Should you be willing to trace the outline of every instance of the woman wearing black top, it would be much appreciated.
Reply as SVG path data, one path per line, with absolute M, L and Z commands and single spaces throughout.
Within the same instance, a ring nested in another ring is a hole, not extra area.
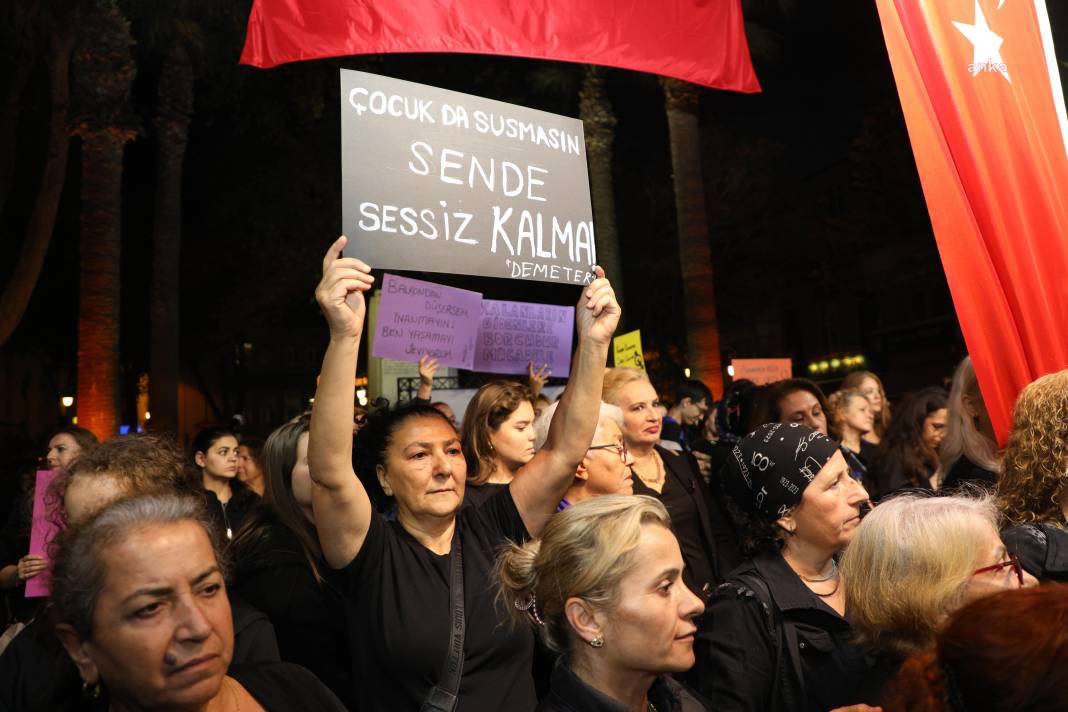
M 537 707 L 538 712 L 622 712 L 629 710 L 668 712 L 696 712 L 707 708 L 695 695 L 668 675 L 687 671 L 693 664 L 694 619 L 704 606 L 682 581 L 683 562 L 678 542 L 671 532 L 667 511 L 657 499 L 641 496 L 607 495 L 578 503 L 555 516 L 545 528 L 541 539 L 509 547 L 501 556 L 497 569 L 503 604 L 519 625 L 534 628 L 547 647 L 561 656 L 553 671 L 550 695 Z
M 533 396 L 526 386 L 512 381 L 494 381 L 481 386 L 469 403 L 464 416 L 461 439 L 464 456 L 468 466 L 468 482 L 465 492 L 465 502 L 478 506 L 507 486 L 521 468 L 533 458 L 535 437 Z
M 882 498 L 904 489 L 934 490 L 934 479 L 939 467 L 938 451 L 944 437 L 948 414 L 946 392 L 940 388 L 930 387 L 906 394 L 897 405 L 895 416 L 881 444 L 881 452 L 869 469 L 869 484 L 873 498 Z
M 728 504 L 743 529 L 752 558 L 736 570 L 718 590 L 709 607 L 710 628 L 699 632 L 693 680 L 715 710 L 806 711 L 820 712 L 870 702 L 878 691 L 866 689 L 870 662 L 852 640 L 854 634 L 845 616 L 846 603 L 835 556 L 856 533 L 868 493 L 851 475 L 837 443 L 805 425 L 776 423 L 764 425 L 738 443 L 722 476 Z
M 632 467 L 634 493 L 652 496 L 662 501 L 670 513 L 674 532 L 678 538 L 686 565 L 684 575 L 690 588 L 706 598 L 731 569 L 741 561 L 733 531 L 718 498 L 711 495 L 691 455 L 666 450 L 658 445 L 662 428 L 658 395 L 644 372 L 634 368 L 619 367 L 608 369 L 604 377 L 603 396 L 605 402 L 616 405 L 624 412 L 623 432 L 627 447 L 634 461 Z
M 239 446 L 236 435 L 229 428 L 217 427 L 207 427 L 199 431 L 193 440 L 193 461 L 201 473 L 205 505 L 227 540 L 231 539 L 258 498 L 256 494 L 245 486 L 237 477 Z
M 953 377 L 947 404 L 948 411 L 945 435 L 939 449 L 940 471 L 939 489 L 952 490 L 969 483 L 992 489 L 997 482 L 999 463 L 998 445 L 970 357 L 965 357 L 958 366 Z
M 307 460 L 309 418 L 305 416 L 279 427 L 269 436 L 261 451 L 264 495 L 230 545 L 236 562 L 232 591 L 267 615 L 275 629 L 281 658 L 310 669 L 345 702 L 351 693 L 349 653 L 343 627 L 339 625 L 343 614 L 340 592 L 325 578 L 328 568 L 323 558 L 312 516 L 311 485 Z
M 523 541 L 539 534 L 554 512 L 592 441 L 600 402 L 600 378 L 620 312 L 609 283 L 601 276 L 585 288 L 576 310 L 578 341 L 570 382 L 564 392 L 546 444 L 516 475 L 507 488 L 480 507 L 461 508 L 467 469 L 455 428 L 438 410 L 420 404 L 375 416 L 361 433 L 360 448 L 367 451 L 376 477 L 397 505 L 397 520 L 389 523 L 376 514 L 352 466 L 351 408 L 354 397 L 353 377 L 365 312 L 364 292 L 374 283 L 368 265 L 354 258 L 338 258 L 347 238 L 341 237 L 327 252 L 316 296 L 331 331 L 313 409 L 309 451 L 315 521 L 326 562 L 342 572 L 353 661 L 355 693 L 363 710 L 417 710 L 432 689 L 445 682 L 442 676 L 450 647 L 452 567 L 462 562 L 464 637 L 457 710 L 531 710 L 536 704 L 531 668 L 533 641 L 529 631 L 520 635 L 504 627 L 489 582 L 496 552 L 506 540 Z
M 873 429 L 875 416 L 868 398 L 857 390 L 839 390 L 828 398 L 830 413 L 830 428 L 832 435 L 840 441 L 843 454 L 855 479 L 867 485 L 867 472 L 879 451 L 878 447 L 863 438 Z

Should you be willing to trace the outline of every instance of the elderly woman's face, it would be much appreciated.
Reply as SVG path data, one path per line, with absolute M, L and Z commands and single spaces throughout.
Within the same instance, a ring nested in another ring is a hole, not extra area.
M 217 695 L 233 654 L 233 632 L 230 606 L 211 543 L 203 528 L 196 522 L 182 521 L 137 529 L 101 553 L 107 574 L 93 614 L 91 639 L 76 643 L 72 651 L 68 636 L 63 640 L 86 682 L 103 682 L 116 704 L 130 709 L 196 709 Z
M 1016 574 L 1013 566 L 1005 566 L 1000 568 L 975 574 L 971 577 L 966 585 L 961 606 L 1001 591 L 1020 587 L 1020 581 Z M 981 528 L 982 533 L 977 541 L 978 553 L 974 569 L 978 570 L 1009 562 L 1009 555 L 997 531 L 985 521 Z M 1037 585 L 1037 580 L 1026 571 L 1022 571 L 1023 586 Z
M 624 416 L 623 434 L 629 446 L 653 446 L 659 441 L 663 416 L 659 409 L 660 403 L 656 392 L 650 382 L 643 379 L 628 383 L 619 390 L 617 405 L 622 409 Z
M 840 449 L 828 461 L 803 492 L 801 502 L 788 516 L 778 520 L 779 525 L 807 544 L 832 553 L 845 547 L 853 539 L 861 520 L 861 505 L 868 500 L 868 494 L 862 485 L 851 476 L 849 468 Z
M 696 630 L 693 619 L 704 610 L 703 602 L 687 588 L 682 578 L 683 561 L 676 537 L 667 529 L 657 524 L 643 524 L 639 546 L 633 553 L 633 565 L 620 581 L 617 604 L 602 617 L 601 623 L 605 645 L 598 653 L 605 656 L 612 667 L 623 670 L 658 673 L 684 672 L 694 665 L 693 641 Z
M 378 478 L 385 492 L 395 498 L 399 508 L 412 514 L 442 516 L 454 514 L 463 500 L 467 470 L 459 439 L 455 429 L 441 418 L 432 416 L 415 416 L 403 421 L 393 432 L 391 442 L 386 452 L 385 465 L 379 467 Z

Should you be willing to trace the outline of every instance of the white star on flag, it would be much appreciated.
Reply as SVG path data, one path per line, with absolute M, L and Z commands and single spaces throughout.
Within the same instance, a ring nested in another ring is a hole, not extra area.
M 983 13 L 978 0 L 975 1 L 975 24 L 971 25 L 956 21 L 952 23 L 973 45 L 973 63 L 971 72 L 974 77 L 982 70 L 982 65 L 1004 65 L 1000 52 L 1003 41 L 1002 37 L 992 32 Z M 1008 81 L 1012 84 L 1007 69 L 995 69 Z

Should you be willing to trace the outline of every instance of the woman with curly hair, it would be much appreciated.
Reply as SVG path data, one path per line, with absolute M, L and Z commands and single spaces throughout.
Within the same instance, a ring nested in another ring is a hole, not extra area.
M 1025 569 L 1041 581 L 1068 581 L 1068 429 L 1068 369 L 1041 377 L 1026 387 L 1018 397 L 1013 413 L 1012 427 L 1003 459 L 998 488 L 999 507 L 1009 527 L 1001 534 L 1009 550 L 1015 552 Z
M 947 395 L 942 388 L 929 387 L 908 394 L 898 403 L 898 411 L 882 444 L 882 452 L 869 469 L 869 484 L 873 495 L 882 498 L 902 489 L 933 489 L 933 479 L 939 468 L 938 451 L 944 436 L 947 416 Z
M 858 390 L 870 401 L 872 413 L 875 415 L 873 429 L 862 437 L 865 441 L 875 445 L 879 444 L 886 435 L 891 422 L 891 408 L 882 383 L 877 375 L 869 371 L 855 371 L 850 373 L 845 377 L 840 385 L 840 390 Z

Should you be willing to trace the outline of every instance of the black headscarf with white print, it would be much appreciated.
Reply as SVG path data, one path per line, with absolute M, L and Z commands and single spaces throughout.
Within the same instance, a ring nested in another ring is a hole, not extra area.
M 733 449 L 721 482 L 728 493 L 742 509 L 772 521 L 778 519 L 801 501 L 804 490 L 838 449 L 839 444 L 816 430 L 796 423 L 775 423 L 763 425 L 739 441 Z

